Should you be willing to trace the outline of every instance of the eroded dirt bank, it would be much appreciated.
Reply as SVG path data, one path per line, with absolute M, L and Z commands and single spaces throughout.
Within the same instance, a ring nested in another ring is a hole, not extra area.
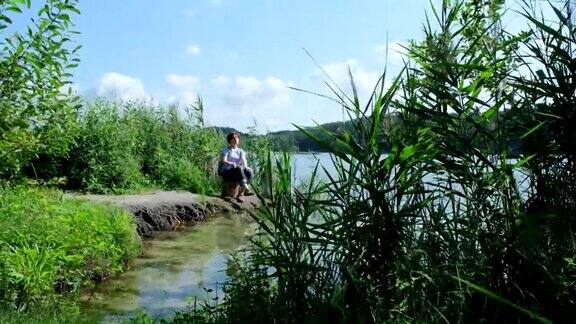
M 138 234 L 143 237 L 151 236 L 158 231 L 169 231 L 177 229 L 180 226 L 193 224 L 204 220 L 213 214 L 220 213 L 235 212 L 239 210 L 249 210 L 260 204 L 257 196 L 250 196 L 244 197 L 244 203 L 229 202 L 217 197 L 213 197 L 195 194 L 187 192 L 167 191 L 156 192 L 132 195 L 75 195 L 75 197 L 100 202 L 107 202 L 119 205 L 124 208 L 135 216 Z

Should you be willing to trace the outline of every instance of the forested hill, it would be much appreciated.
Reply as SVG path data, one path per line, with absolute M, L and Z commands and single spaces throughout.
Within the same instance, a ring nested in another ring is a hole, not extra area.
M 320 146 L 312 139 L 307 136 L 300 130 L 291 130 L 293 131 L 286 130 L 286 131 L 271 132 L 268 135 L 273 145 L 276 150 L 307 152 L 325 152 L 326 150 Z M 346 130 L 353 133 L 352 123 L 348 121 L 345 122 L 335 122 L 323 124 L 319 126 L 305 128 L 315 135 L 320 136 L 322 135 L 321 127 L 332 132 L 342 132 Z
M 300 152 L 326 152 L 327 150 L 319 145 L 312 139 L 307 136 L 300 130 L 283 130 L 285 131 L 270 132 L 266 136 L 272 141 L 273 149 L 277 151 Z M 342 133 L 346 131 L 351 134 L 355 134 L 355 130 L 352 121 L 346 121 L 344 122 L 333 122 L 305 128 L 313 134 L 321 138 L 325 132 L 321 130 L 322 128 L 333 133 Z M 511 148 L 511 153 L 515 155 L 520 153 L 521 142 L 519 134 L 508 141 L 508 147 Z M 396 117 L 392 117 L 388 116 L 387 120 L 389 124 L 386 128 L 399 126 L 403 123 Z M 237 130 L 229 127 L 214 127 L 224 134 Z M 239 132 L 244 137 L 250 137 L 250 134 Z M 379 142 L 387 142 L 387 138 L 380 138 Z M 496 152 L 500 151 L 496 148 L 492 148 Z M 505 119 L 504 114 L 499 117 Z M 386 150 L 390 149 L 385 144 Z
M 268 138 L 271 140 L 274 150 L 280 151 L 281 150 L 295 152 L 307 152 L 311 151 L 316 152 L 324 152 L 326 150 L 320 146 L 313 140 L 305 135 L 304 133 L 299 130 L 285 130 L 283 131 L 271 132 L 267 134 Z M 313 134 L 321 135 L 320 127 L 322 127 L 333 132 L 340 132 L 346 130 L 351 132 L 353 128 L 351 122 L 347 121 L 348 122 L 336 122 L 328 123 L 313 127 L 307 127 L 306 129 L 310 130 Z M 249 137 L 252 135 L 241 132 L 229 127 L 213 127 L 225 135 L 233 131 L 239 132 L 242 137 Z

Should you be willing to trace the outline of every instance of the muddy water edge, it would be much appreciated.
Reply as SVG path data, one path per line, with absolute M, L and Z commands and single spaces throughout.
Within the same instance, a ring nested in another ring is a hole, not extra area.
M 80 301 L 86 314 L 96 318 L 103 322 L 121 322 L 134 317 L 140 312 L 145 312 L 154 319 L 169 318 L 178 310 L 184 310 L 195 303 L 203 304 L 205 300 L 222 296 L 222 285 L 227 279 L 226 271 L 230 253 L 245 246 L 248 236 L 255 227 L 247 213 L 259 204 L 259 200 L 254 196 L 247 197 L 243 203 L 230 203 L 216 197 L 209 197 L 185 192 L 161 191 L 144 194 L 112 196 L 98 195 L 84 195 L 77 198 L 104 203 L 109 203 L 121 206 L 134 215 L 135 224 L 139 235 L 143 238 L 140 256 L 132 262 L 128 270 L 121 274 L 83 292 Z
M 168 232 L 163 232 L 143 241 L 142 252 L 126 272 L 99 285 L 95 289 L 86 292 L 82 297 L 83 306 L 85 310 L 96 315 L 103 322 L 119 322 L 133 317 L 140 311 L 144 311 L 154 319 L 169 318 L 176 310 L 184 310 L 196 303 L 201 304 L 207 299 L 222 297 L 222 285 L 227 279 L 226 271 L 230 253 L 244 246 L 253 227 L 246 212 L 220 214 L 212 217 L 205 222 Z

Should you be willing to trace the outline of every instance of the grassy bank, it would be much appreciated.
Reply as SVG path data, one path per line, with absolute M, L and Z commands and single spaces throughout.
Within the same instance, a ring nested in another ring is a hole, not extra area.
M 17 187 L 0 187 L 0 307 L 0 316 L 12 316 L 15 310 L 26 312 L 35 312 L 40 309 L 55 310 L 67 297 L 74 298 L 81 288 L 103 280 L 123 270 L 138 251 L 139 242 L 131 216 L 119 208 L 64 198 L 59 191 L 15 186 Z
M 62 303 L 48 307 L 37 306 L 33 310 L 21 311 L 10 309 L 0 309 L 0 322 L 4 324 L 19 324 L 23 323 L 44 324 L 74 323 L 81 324 L 95 323 L 98 322 L 98 316 L 89 314 L 82 312 L 76 304 L 72 302 L 66 305 Z

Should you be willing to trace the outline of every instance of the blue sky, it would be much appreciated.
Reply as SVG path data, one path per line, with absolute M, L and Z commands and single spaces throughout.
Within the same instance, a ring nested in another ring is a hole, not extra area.
M 76 39 L 83 47 L 80 53 L 81 64 L 74 72 L 74 82 L 79 92 L 88 97 L 96 95 L 123 99 L 150 98 L 161 103 L 179 103 L 182 107 L 193 101 L 198 92 L 205 102 L 207 122 L 213 125 L 228 126 L 243 130 L 256 123 L 260 132 L 294 128 L 291 124 L 312 125 L 315 121 L 323 123 L 342 119 L 341 108 L 323 99 L 289 89 L 288 85 L 319 92 L 329 92 L 322 84 L 322 77 L 317 67 L 303 49 L 307 49 L 338 83 L 346 83 L 346 64 L 350 65 L 364 94 L 373 86 L 384 67 L 385 55 L 383 50 L 387 43 L 394 44 L 420 36 L 421 26 L 428 0 L 332 1 L 269 0 L 251 1 L 229 0 L 162 1 L 142 0 L 100 0 L 96 1 L 80 1 L 81 15 L 74 18 L 76 29 L 82 33 Z
M 193 102 L 199 93 L 205 104 L 205 118 L 210 125 L 229 126 L 243 131 L 256 123 L 259 132 L 293 129 L 292 124 L 306 125 L 342 120 L 342 111 L 337 105 L 319 97 L 291 90 L 288 86 L 324 93 L 330 92 L 322 83 L 324 78 L 315 64 L 304 52 L 305 47 L 338 84 L 347 85 L 347 65 L 352 69 L 362 96 L 366 97 L 385 67 L 385 47 L 389 47 L 388 69 L 394 74 L 401 64 L 400 45 L 411 39 L 420 39 L 425 12 L 429 10 L 429 0 L 335 0 L 331 1 L 277 0 L 180 0 L 174 1 L 130 0 L 80 1 L 81 15 L 72 18 L 80 33 L 74 40 L 84 46 L 80 52 L 81 65 L 73 71 L 74 88 L 86 98 L 103 97 L 122 100 L 142 99 L 164 104 L 177 104 L 185 106 Z

